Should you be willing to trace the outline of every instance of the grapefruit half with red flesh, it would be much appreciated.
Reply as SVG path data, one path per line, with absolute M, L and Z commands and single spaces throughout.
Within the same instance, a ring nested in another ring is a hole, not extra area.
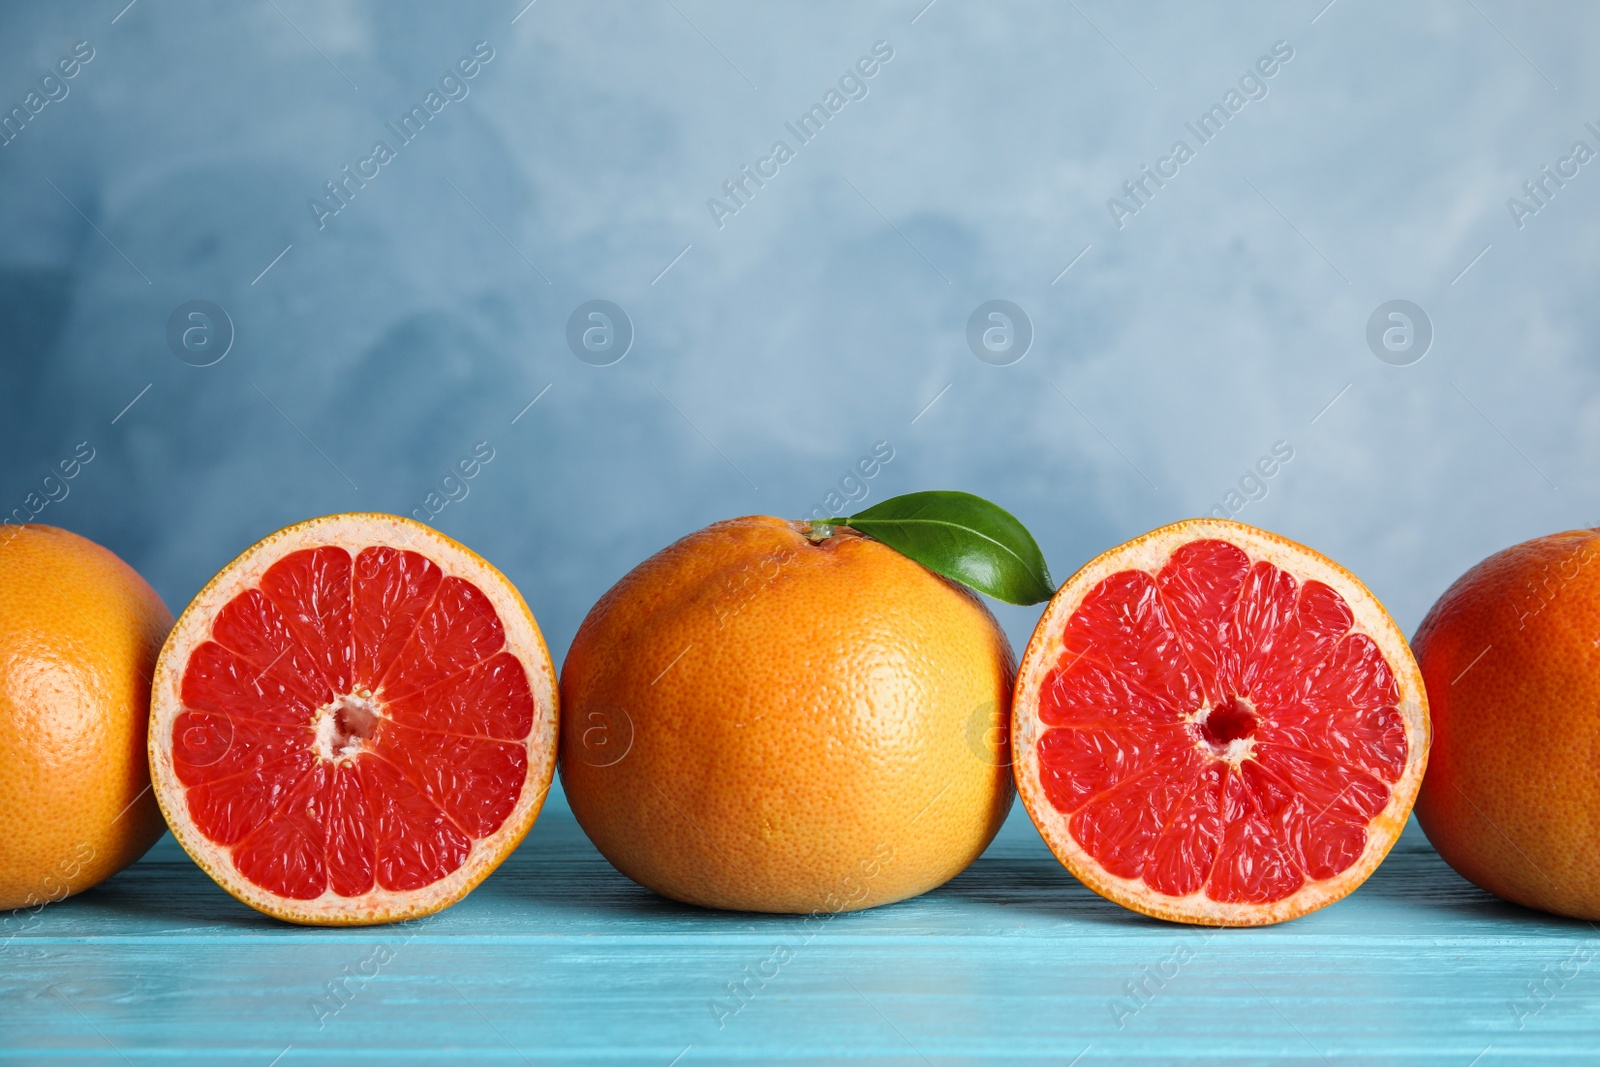
M 1369 876 L 1403 830 L 1422 779 L 1430 737 L 1425 689 L 1404 637 L 1377 599 L 1349 572 L 1311 549 L 1268 532 L 1227 520 L 1195 519 L 1158 529 L 1098 556 L 1059 588 L 1040 621 L 1020 666 L 1014 702 L 1013 737 L 1018 792 L 1055 856 L 1095 892 L 1146 915 L 1196 924 L 1240 926 L 1282 922 L 1339 900 Z
M 198 595 L 177 622 L 156 665 L 150 725 L 151 769 L 156 796 L 178 841 L 223 888 L 246 904 L 284 920 L 319 925 L 373 924 L 430 914 L 461 899 L 513 849 L 533 824 L 551 782 L 557 750 L 556 673 L 536 622 L 510 581 L 471 551 L 414 520 L 383 514 L 344 514 L 309 520 L 273 534 L 230 563 Z

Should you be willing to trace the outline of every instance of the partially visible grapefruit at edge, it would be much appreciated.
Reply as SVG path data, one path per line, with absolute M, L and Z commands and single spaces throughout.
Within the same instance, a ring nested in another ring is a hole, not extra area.
M 145 751 L 151 672 L 173 618 L 154 590 L 114 553 L 80 536 L 48 525 L 0 526 L 0 826 L 0 910 L 37 907 L 91 887 L 137 860 L 162 834 L 164 826 L 150 787 Z
M 1571 917 L 1600 921 L 1600 532 L 1575 530 L 1538 538 L 1495 553 L 1466 572 L 1440 597 L 1419 628 L 1414 642 L 1433 710 L 1436 736 L 1432 761 L 1417 804 L 1418 820 L 1443 859 L 1468 880 L 1510 901 Z

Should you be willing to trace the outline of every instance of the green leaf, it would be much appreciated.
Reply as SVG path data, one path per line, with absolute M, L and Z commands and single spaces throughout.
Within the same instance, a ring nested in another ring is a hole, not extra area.
M 812 525 L 841 524 L 882 542 L 939 574 L 1004 602 L 1023 605 L 1048 601 L 1056 590 L 1040 548 L 1021 522 L 1002 508 L 973 494 L 953 491 L 924 491 L 893 497 L 850 517 L 826 519 Z

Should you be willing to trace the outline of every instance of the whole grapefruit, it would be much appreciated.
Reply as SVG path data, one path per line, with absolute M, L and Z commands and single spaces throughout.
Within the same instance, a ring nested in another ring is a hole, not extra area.
M 1427 687 L 1435 731 L 1432 760 L 1415 809 L 1429 840 L 1450 866 L 1478 886 L 1515 903 L 1578 918 L 1600 920 L 1600 643 L 1600 532 L 1578 529 L 1534 539 L 1496 553 L 1470 569 L 1447 590 L 1424 619 L 1413 641 Z
M 89 888 L 134 862 L 159 838 L 165 827 L 150 785 L 145 745 L 151 673 L 173 618 L 155 591 L 114 553 L 81 536 L 47 525 L 0 528 L 0 826 L 0 909 L 36 907 Z
M 1015 658 L 997 621 L 973 593 L 846 526 L 813 542 L 805 524 L 766 516 L 722 521 L 684 538 L 634 568 L 593 606 L 571 645 L 562 672 L 561 775 L 574 815 L 601 853 L 626 876 L 667 897 L 708 907 L 790 913 L 854 910 L 912 897 L 952 879 L 981 853 L 1004 820 L 1013 798 L 1006 727 Z

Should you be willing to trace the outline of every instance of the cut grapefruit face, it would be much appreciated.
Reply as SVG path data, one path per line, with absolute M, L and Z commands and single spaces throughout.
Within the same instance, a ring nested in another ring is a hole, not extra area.
M 1294 918 L 1340 899 L 1368 878 L 1404 828 L 1425 769 L 1430 736 L 1425 687 L 1403 636 L 1376 598 L 1350 573 L 1311 549 L 1262 530 L 1228 520 L 1196 519 L 1158 529 L 1095 558 L 1059 589 L 1038 624 L 1020 667 L 1014 703 L 1013 740 L 1018 791 L 1050 850 L 1086 885 L 1119 904 L 1158 918 L 1207 925 L 1260 925 Z
M 513 849 L 533 824 L 551 781 L 557 753 L 556 674 L 536 622 L 510 581 L 471 551 L 412 519 L 382 514 L 344 514 L 310 520 L 267 537 L 226 566 L 187 607 L 165 644 L 153 678 L 150 741 L 153 788 L 176 839 L 223 888 L 248 905 L 283 920 L 319 925 L 376 924 L 430 914 L 461 899 Z

